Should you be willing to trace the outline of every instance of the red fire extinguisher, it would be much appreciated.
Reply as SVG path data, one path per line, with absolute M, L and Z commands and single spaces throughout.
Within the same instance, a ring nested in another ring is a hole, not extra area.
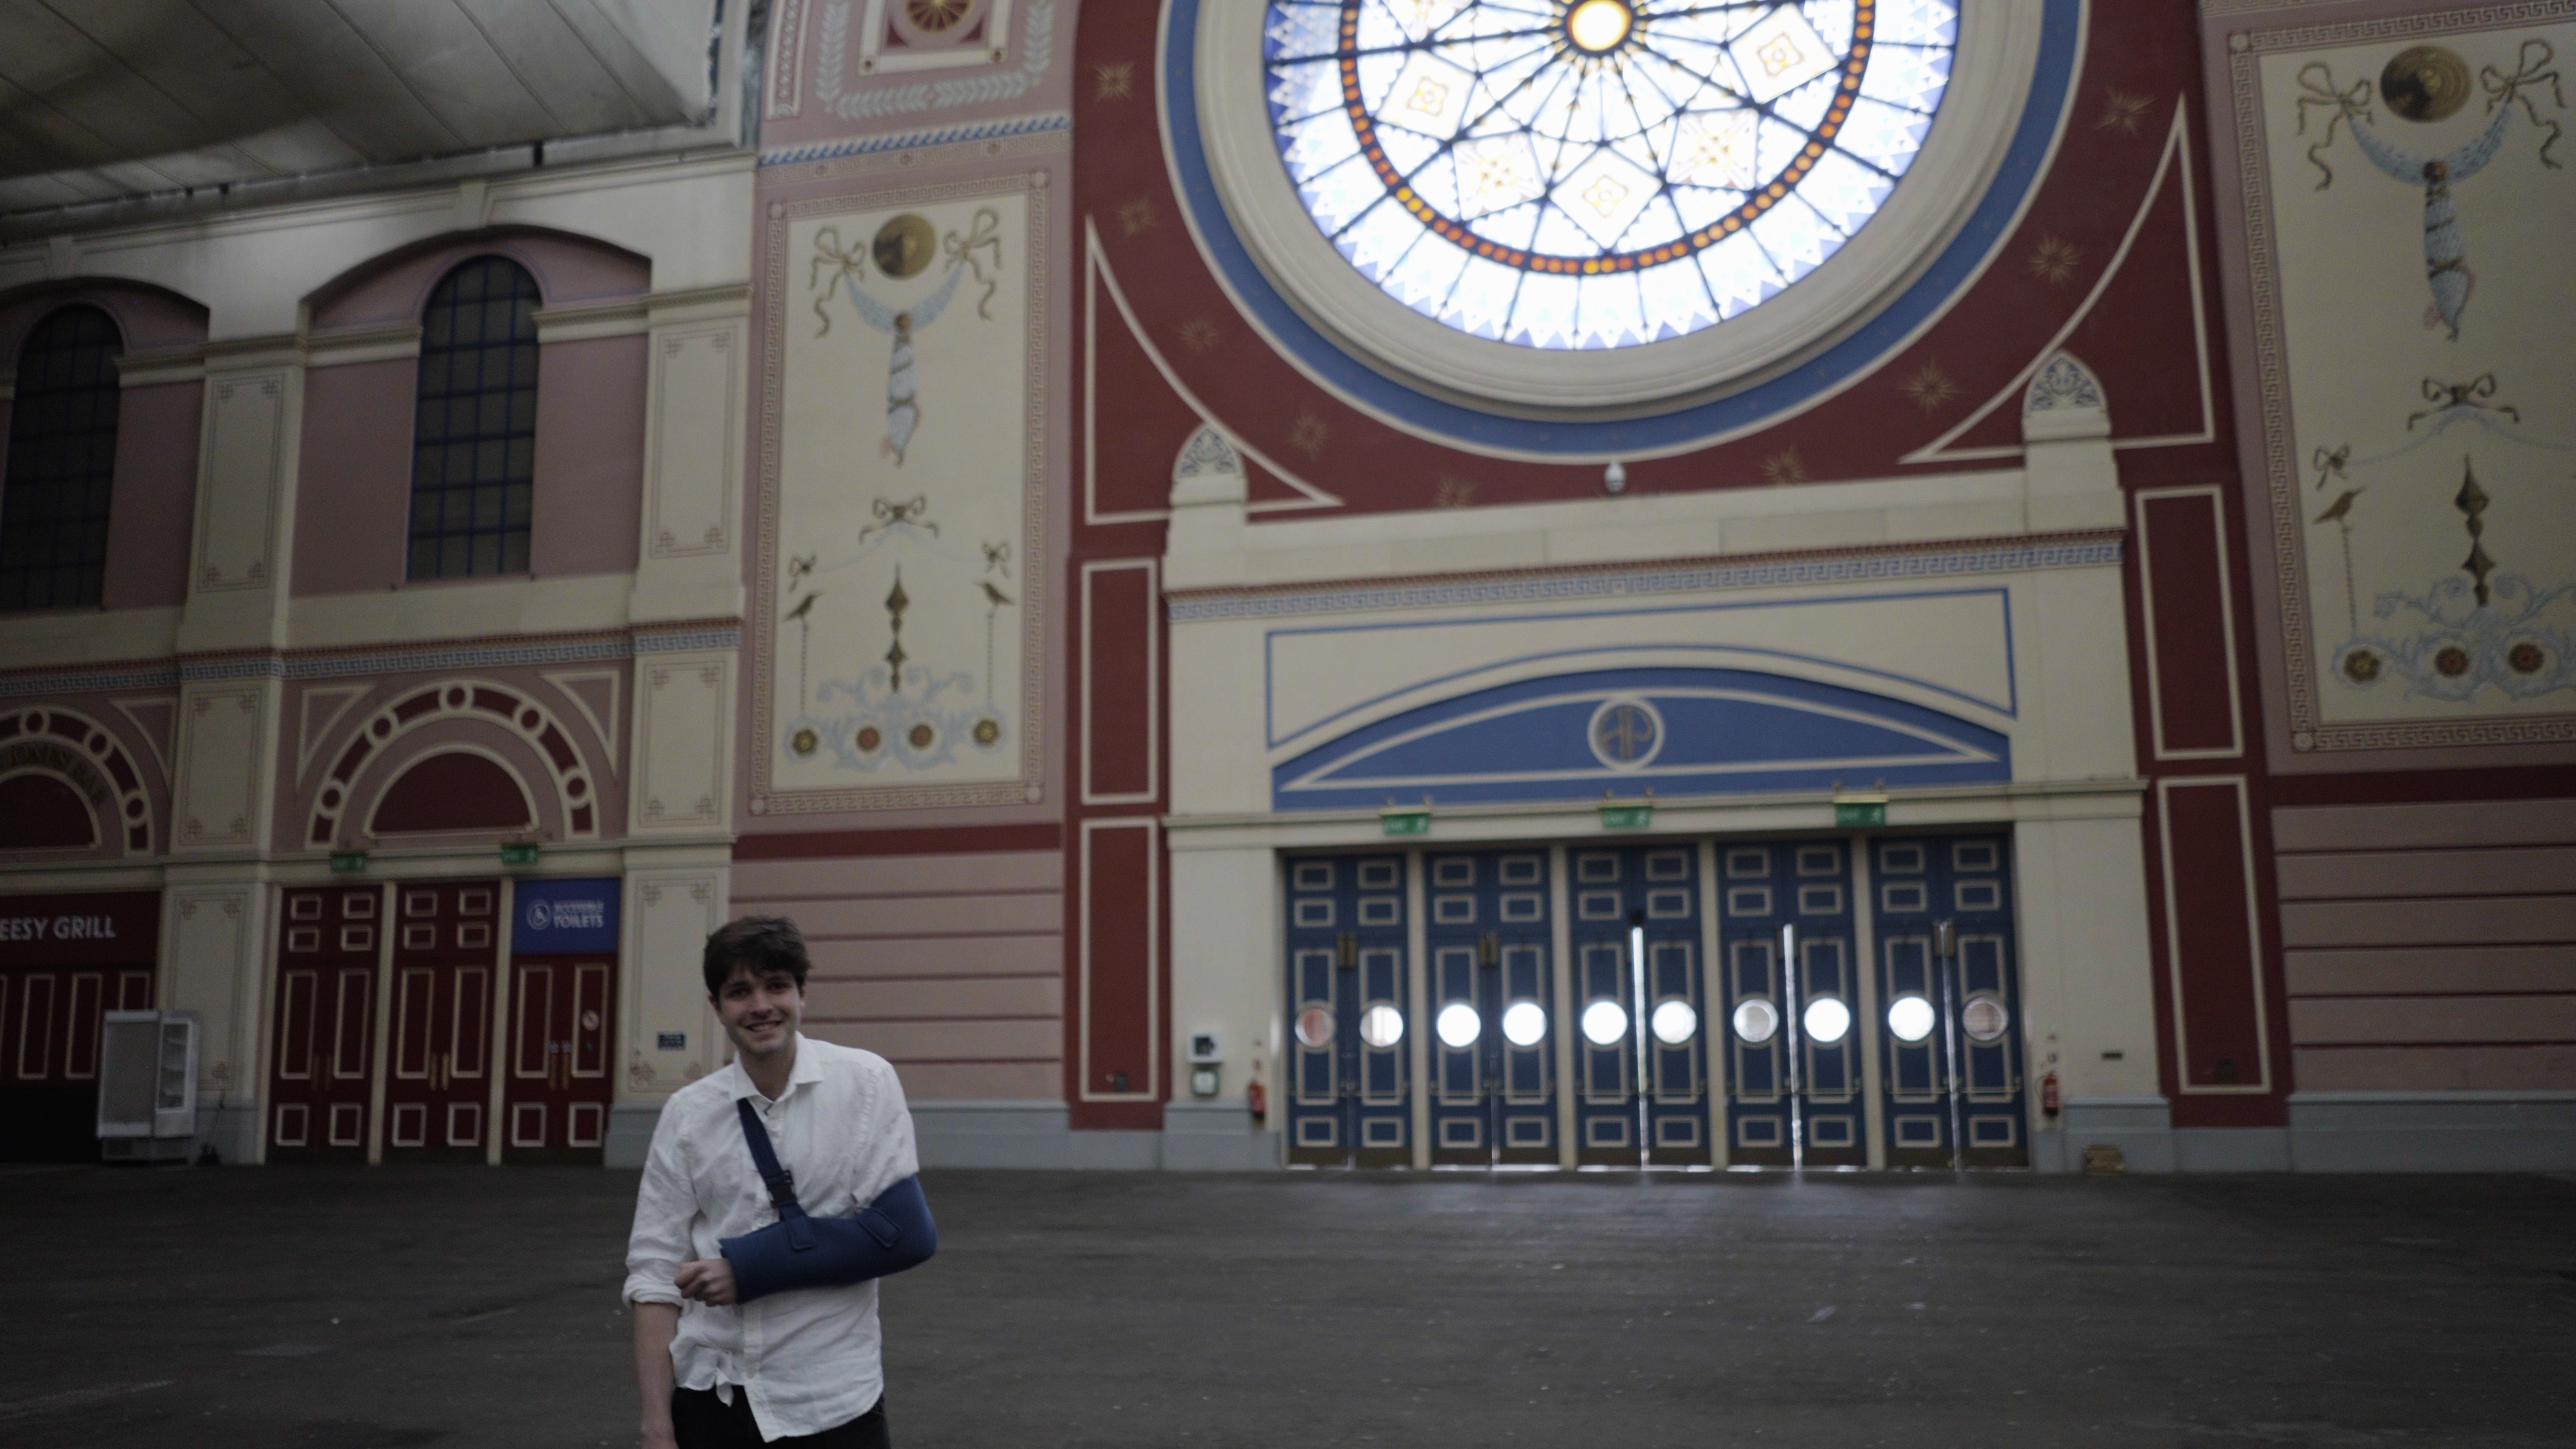
M 1256 1126 L 1262 1125 L 1266 1118 L 1266 1084 L 1256 1077 L 1247 1087 L 1247 1101 L 1251 1116 Z
M 2051 1117 L 2058 1115 L 2061 1109 L 2060 1090 L 2057 1074 L 2052 1071 L 2043 1076 L 2040 1093 L 2042 1112 Z

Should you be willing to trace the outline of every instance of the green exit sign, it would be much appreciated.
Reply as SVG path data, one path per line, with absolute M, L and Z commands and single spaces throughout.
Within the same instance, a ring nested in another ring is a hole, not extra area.
M 1606 804 L 1599 807 L 1599 817 L 1602 828 L 1613 830 L 1634 830 L 1648 828 L 1651 824 L 1653 805 L 1641 804 Z
M 1881 827 L 1887 823 L 1886 802 L 1839 802 L 1835 804 L 1835 824 L 1839 827 Z
M 536 864 L 541 849 L 537 843 L 505 843 L 500 848 L 501 863 L 505 866 L 522 866 Z
M 362 872 L 367 868 L 368 860 L 367 854 L 362 852 L 342 852 L 332 854 L 330 858 L 330 871 L 335 874 L 356 873 Z
M 1429 834 L 1431 813 L 1428 809 L 1390 810 L 1381 812 L 1382 834 L 1388 837 L 1421 836 Z

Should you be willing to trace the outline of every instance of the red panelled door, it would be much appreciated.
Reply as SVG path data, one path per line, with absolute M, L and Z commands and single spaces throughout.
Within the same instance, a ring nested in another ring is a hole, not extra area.
M 398 885 L 391 987 L 383 1160 L 388 1162 L 485 1161 L 491 1123 L 494 989 L 499 952 L 498 884 L 481 882 Z
M 504 1114 L 504 1159 L 511 1161 L 600 1162 L 611 1093 L 608 1066 L 608 1043 L 614 988 L 614 960 L 606 954 L 515 958 L 512 964 Z
M 104 1010 L 150 1008 L 152 973 L 148 967 L 57 967 L 0 971 L 0 1119 L 0 1159 L 95 1159 L 96 1071 Z
M 377 982 L 382 958 L 384 890 L 380 885 L 289 890 L 283 893 L 273 1061 L 267 1128 L 269 1161 L 366 1161 Z

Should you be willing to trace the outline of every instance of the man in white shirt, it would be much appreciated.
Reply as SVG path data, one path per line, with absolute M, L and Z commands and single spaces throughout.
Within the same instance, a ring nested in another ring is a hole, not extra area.
M 624 1291 L 633 1311 L 643 1449 L 724 1449 L 782 1442 L 825 1449 L 875 1449 L 886 1444 L 877 1283 L 791 1289 L 737 1304 L 734 1272 L 719 1245 L 778 1221 L 770 1193 L 751 1152 L 737 1102 L 750 1102 L 793 1182 L 793 1196 L 817 1217 L 848 1216 L 919 1172 L 913 1132 L 900 1083 L 891 1065 L 873 1053 L 805 1038 L 799 1032 L 809 960 L 795 924 L 776 917 L 745 917 L 720 929 L 707 942 L 702 968 L 710 995 L 736 1060 L 675 1093 L 661 1114 L 639 1190 Z

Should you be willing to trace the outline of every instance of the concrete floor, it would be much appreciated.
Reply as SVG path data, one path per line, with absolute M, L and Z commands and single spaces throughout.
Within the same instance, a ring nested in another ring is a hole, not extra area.
M 1690 1445 L 2523 1446 L 2576 1444 L 2576 1178 L 2144 1178 L 1274 1175 L 1255 1178 L 942 1172 L 925 1183 L 944 1236 L 941 1257 L 886 1289 L 891 1424 L 901 1445 Z M 625 1319 L 616 1297 L 634 1176 L 594 1169 L 0 1169 L 0 1440 L 20 1449 L 259 1445 L 269 1449 L 632 1444 L 633 1404 Z

